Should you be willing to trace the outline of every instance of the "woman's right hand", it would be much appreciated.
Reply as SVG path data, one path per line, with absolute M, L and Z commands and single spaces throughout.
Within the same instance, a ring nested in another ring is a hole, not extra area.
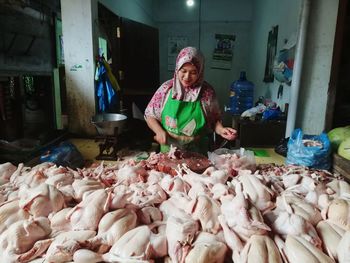
M 156 119 L 152 117 L 148 117 L 147 119 L 146 117 L 146 121 L 151 130 L 155 133 L 154 140 L 158 142 L 159 144 L 163 145 L 167 143 L 167 134 L 165 130 L 162 127 L 159 121 Z
M 200 138 L 198 137 L 182 135 L 177 135 L 173 133 L 169 132 L 168 131 L 168 135 L 178 141 L 184 144 L 191 143 L 189 142 L 195 141 L 193 140 Z
M 166 144 L 167 140 L 167 133 L 163 130 L 159 130 L 154 137 L 155 141 L 156 141 L 160 144 L 162 145 Z

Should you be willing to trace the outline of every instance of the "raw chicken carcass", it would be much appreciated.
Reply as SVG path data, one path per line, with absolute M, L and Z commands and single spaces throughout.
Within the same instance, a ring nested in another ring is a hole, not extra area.
M 162 179 L 161 178 L 160 185 L 165 192 L 170 195 L 171 195 L 175 192 L 181 192 L 188 193 L 191 187 L 185 181 L 179 177 L 174 177 L 170 175 L 165 175 Z
M 292 173 L 290 174 L 284 174 L 282 177 L 282 181 L 285 189 L 289 188 L 295 185 L 297 185 L 302 176 L 300 174 Z
M 173 263 L 183 262 L 187 255 L 189 251 L 191 245 L 199 229 L 198 223 L 189 216 L 180 217 L 170 216 L 167 221 L 166 230 L 166 234 L 168 245 L 168 253 Z
M 166 194 L 160 186 L 159 184 L 155 184 L 151 185 L 141 182 L 136 183 L 132 184 L 128 187 L 132 194 L 128 199 L 128 203 L 129 202 L 136 207 L 140 208 L 142 207 L 159 204 L 166 200 L 167 199 L 167 195 Z
M 13 224 L 17 222 L 26 219 L 30 218 L 30 214 L 26 211 L 20 208 L 19 206 L 19 202 L 18 200 L 14 200 L 1 204 L 0 207 L 0 234 Z
M 52 231 L 51 236 L 55 237 L 58 234 L 62 232 L 69 231 L 73 230 L 72 229 L 70 222 L 67 218 L 68 213 L 73 209 L 70 207 L 68 207 L 61 210 L 54 214 L 51 214 L 47 217 L 50 219 Z
M 87 249 L 80 249 L 76 251 L 75 251 L 73 255 L 73 262 L 76 263 L 91 263 L 106 262 L 105 260 L 104 262 L 103 255 L 101 254 L 99 254 Z
M 240 253 L 243 249 L 243 244 L 242 242 L 236 233 L 228 226 L 224 216 L 223 215 L 219 215 L 218 218 L 223 230 L 224 238 L 228 247 L 232 250 L 232 261 L 235 262 L 239 262 Z
M 10 182 L 17 186 L 26 185 L 32 188 L 37 186 L 44 182 L 47 178 L 48 177 L 44 174 L 43 170 L 47 169 L 56 164 L 53 163 L 45 162 L 40 164 L 39 164 L 32 168 L 27 167 L 23 167 L 23 163 L 19 165 L 17 170 L 13 173 L 10 179 Z
M 241 253 L 239 263 L 246 263 L 250 262 L 261 263 L 283 263 L 282 259 L 277 247 L 274 242 L 269 236 L 261 235 L 253 235 L 247 242 L 244 247 Z
M 202 183 L 198 182 L 191 186 L 191 187 L 189 191 L 188 190 L 188 195 L 192 200 L 197 198 L 197 197 L 201 195 L 205 195 L 211 197 L 212 195 L 212 194 L 208 186 Z
M 331 196 L 335 197 L 339 197 L 350 198 L 350 185 L 346 181 L 342 180 L 335 179 L 333 180 L 327 184 L 327 191 Z
M 316 227 L 317 231 L 321 238 L 323 242 L 323 248 L 326 253 L 332 258 L 337 260 L 337 248 L 340 241 L 346 232 L 346 230 L 328 220 L 324 220 L 326 221 L 320 221 Z
M 210 187 L 218 183 L 226 183 L 227 180 L 229 176 L 227 172 L 224 170 L 213 170 L 213 167 L 211 167 L 207 168 L 207 171 L 205 171 L 201 174 L 196 173 L 189 169 L 186 165 L 182 165 L 182 166 L 179 172 L 178 170 L 178 175 L 185 181 L 190 185 L 193 186 L 194 184 L 201 183 L 206 185 Z
M 349 200 L 341 199 L 337 199 L 339 198 L 332 200 L 328 207 L 326 214 L 327 219 L 328 219 L 332 222 L 341 226 L 348 230 L 350 230 L 350 202 Z
M 201 221 L 200 222 L 202 231 L 209 232 L 215 234 L 220 230 L 220 224 L 218 220 L 218 215 L 220 215 L 221 214 L 220 207 L 219 203 L 215 200 L 205 195 L 200 195 L 191 201 L 190 212 L 193 218 L 193 219 Z
M 98 232 L 97 236 L 93 238 L 88 241 L 90 243 L 94 246 L 103 244 L 110 247 L 120 239 L 120 237 L 130 230 L 135 228 L 137 223 L 137 217 L 136 213 L 132 210 L 128 209 L 121 209 L 114 211 L 110 212 L 104 215 L 101 219 L 98 226 Z
M 47 238 L 51 232 L 50 223 L 48 219 L 44 217 L 39 217 L 35 219 L 24 220 L 18 221 L 10 226 L 10 227 L 1 234 L 0 239 L 0 249 L 1 261 L 6 262 L 18 262 L 18 257 L 22 254 L 27 252 L 32 249 L 36 242 L 43 239 Z M 39 256 L 35 251 L 33 251 L 32 255 Z M 28 254 L 24 258 L 31 258 Z M 39 251 L 44 252 L 40 248 Z M 38 249 L 34 247 L 35 250 Z
M 96 230 L 102 216 L 109 210 L 111 199 L 111 192 L 107 193 L 106 189 L 100 189 L 94 191 L 86 196 L 85 197 L 82 202 L 77 205 L 68 213 L 66 217 L 70 222 L 73 230 Z
M 144 180 L 143 176 L 139 172 L 140 167 L 125 165 L 127 166 L 125 166 L 118 170 L 117 177 L 117 181 L 116 183 L 117 185 L 122 184 L 128 186 L 134 183 L 141 182 L 145 181 Z
M 315 206 L 296 196 L 295 194 L 286 192 L 276 198 L 276 205 L 278 210 L 281 211 L 292 211 L 293 213 L 302 217 L 313 225 L 317 225 L 316 224 L 323 219 L 320 212 Z
M 236 186 L 236 196 L 228 195 L 221 197 L 221 211 L 225 218 L 229 227 L 235 231 L 239 236 L 242 239 L 246 241 L 253 235 L 258 234 L 258 235 L 265 234 L 266 232 L 271 230 L 270 227 L 265 224 L 262 216 L 259 210 L 253 205 L 245 198 L 243 193 L 240 188 L 241 184 L 239 182 Z
M 34 188 L 29 188 L 25 186 L 22 187 L 19 194 L 20 198 L 19 206 L 28 212 L 35 217 L 45 216 L 46 217 L 52 212 L 56 212 L 62 209 L 65 205 L 64 198 L 60 191 L 57 190 L 56 187 L 43 183 Z
M 83 199 L 84 195 L 86 195 L 96 190 L 103 189 L 103 185 L 99 182 L 95 180 L 91 179 L 84 178 L 84 179 L 75 179 L 72 185 L 73 188 L 75 193 L 75 199 L 79 201 L 80 201 Z
M 63 186 L 70 185 L 74 182 L 74 178 L 73 174 L 68 172 L 69 171 L 62 167 L 58 168 L 56 168 L 58 169 L 45 174 L 48 176 L 48 177 L 45 182 L 47 184 L 52 185 L 58 188 L 62 187 Z
M 148 225 L 157 221 L 162 221 L 163 217 L 161 212 L 158 207 L 149 206 L 147 207 L 141 208 L 141 209 L 137 211 L 138 218 L 140 222 L 141 223 L 147 225 Z
M 220 263 L 224 262 L 226 252 L 227 248 L 226 244 L 218 240 L 217 241 L 217 236 L 209 233 L 204 232 L 200 232 L 196 239 L 192 245 L 192 248 L 188 254 L 185 259 L 185 263 Z
M 32 261 L 40 262 L 44 262 L 44 260 L 41 256 L 46 252 L 48 248 L 51 244 L 53 240 L 52 238 L 49 239 L 39 240 L 36 242 L 35 243 L 31 249 L 24 253 L 18 256 L 17 261 L 18 262 L 34 262 Z
M 72 231 L 64 232 L 55 237 L 53 241 L 49 247 L 45 256 L 46 262 L 53 262 L 57 263 L 62 262 L 67 262 L 72 260 L 74 252 L 81 248 L 81 244 L 88 239 L 93 237 L 96 233 L 95 231 L 87 230 L 83 230 L 81 231 Z
M 212 198 L 216 200 L 219 200 L 221 196 L 232 194 L 231 188 L 228 187 L 227 184 L 224 184 L 218 183 L 214 185 L 210 190 L 212 194 Z
M 163 220 L 166 220 L 168 217 L 173 216 L 181 218 L 184 218 L 189 216 L 190 215 L 184 211 L 188 211 L 191 204 L 191 199 L 185 194 L 181 192 L 175 192 L 171 197 L 160 204 L 159 208 L 163 215 Z
M 335 261 L 333 260 L 324 253 L 309 242 L 304 239 L 304 238 L 297 236 L 288 235 L 286 239 L 285 246 L 285 252 L 289 263 L 299 263 L 303 262 L 312 263 L 335 263 Z
M 133 195 L 133 191 L 127 186 L 123 185 L 119 185 L 115 187 L 113 191 L 114 193 L 111 202 L 110 209 L 112 210 L 116 210 L 121 208 L 130 207 L 135 207 L 136 209 L 136 206 L 132 205 L 130 201 L 131 196 Z
M 72 180 L 69 178 L 73 177 L 73 174 L 65 167 L 60 166 L 58 167 L 55 165 L 48 168 L 49 169 L 44 169 L 43 171 L 46 177 L 51 178 L 49 177 L 54 177 L 58 175 L 67 175 L 67 179 L 70 180 Z M 59 177 L 63 179 L 61 180 L 64 180 L 64 178 L 62 178 L 62 176 Z
M 350 231 L 347 231 L 343 236 L 338 245 L 337 250 L 337 255 L 339 263 L 349 263 L 350 261 Z
M 125 233 L 112 247 L 109 252 L 103 255 L 103 259 L 108 262 L 142 262 L 151 259 L 163 257 L 167 255 L 167 248 L 166 237 L 164 231 L 164 227 L 160 226 L 158 229 L 158 234 L 154 234 L 152 231 L 152 228 L 157 226 L 147 226 L 143 225 L 135 228 Z
M 285 212 L 279 212 L 277 217 L 275 221 L 271 225 L 274 232 L 283 236 L 284 237 L 291 235 L 295 236 L 299 236 L 303 238 L 315 246 L 321 249 L 322 242 L 317 233 L 315 229 L 310 222 L 306 221 L 303 217 L 295 214 L 290 214 L 284 211 Z
M 9 162 L 1 164 L 0 165 L 0 185 L 2 185 L 10 181 L 10 177 L 17 169 L 18 168 Z
M 271 200 L 274 194 L 274 192 L 269 188 L 265 185 L 263 183 L 258 177 L 257 175 L 253 174 L 252 175 L 250 170 L 240 170 L 237 178 L 242 184 L 243 188 L 243 192 L 248 196 L 250 201 L 261 211 L 265 211 L 274 207 L 274 203 Z

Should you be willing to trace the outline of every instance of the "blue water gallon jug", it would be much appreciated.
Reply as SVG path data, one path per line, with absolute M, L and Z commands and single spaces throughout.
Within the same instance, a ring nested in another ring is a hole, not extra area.
M 254 103 L 254 84 L 246 79 L 246 71 L 242 71 L 240 74 L 240 78 L 232 83 L 230 89 L 230 104 L 228 109 L 232 114 L 236 114 L 237 115 L 242 113 L 246 110 L 252 108 Z

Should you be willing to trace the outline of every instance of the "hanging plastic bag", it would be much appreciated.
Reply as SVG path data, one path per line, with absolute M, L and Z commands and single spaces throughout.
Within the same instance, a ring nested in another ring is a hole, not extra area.
M 297 129 L 293 131 L 292 135 L 289 139 L 288 144 L 288 149 L 286 163 L 291 164 L 306 166 L 312 168 L 329 170 L 331 165 L 330 155 L 331 151 L 330 141 L 326 133 L 322 133 L 319 135 L 304 135 L 301 129 Z
M 118 100 L 117 96 L 117 92 L 120 88 L 117 82 L 112 73 L 108 64 L 102 56 L 99 56 L 96 71 L 95 78 L 97 82 L 96 93 L 98 100 L 98 112 L 115 112 L 117 109 L 117 104 Z

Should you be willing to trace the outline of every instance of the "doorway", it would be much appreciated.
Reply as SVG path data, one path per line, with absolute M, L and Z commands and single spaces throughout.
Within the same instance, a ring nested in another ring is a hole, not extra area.
M 348 48 L 350 41 L 350 5 L 347 0 L 340 0 L 339 2 L 337 23 L 335 36 L 330 82 L 328 92 L 327 110 L 325 124 L 325 130 L 328 131 L 334 128 L 350 125 L 350 73 L 350 52 Z
M 131 116 L 132 105 L 134 102 L 143 113 L 147 103 L 159 85 L 159 36 L 158 29 L 117 15 L 99 3 L 98 7 L 100 28 L 107 39 L 108 52 L 109 56 L 106 60 L 112 59 L 112 63 L 111 67 L 113 73 L 116 77 L 121 88 L 120 96 L 124 107 L 127 111 Z

